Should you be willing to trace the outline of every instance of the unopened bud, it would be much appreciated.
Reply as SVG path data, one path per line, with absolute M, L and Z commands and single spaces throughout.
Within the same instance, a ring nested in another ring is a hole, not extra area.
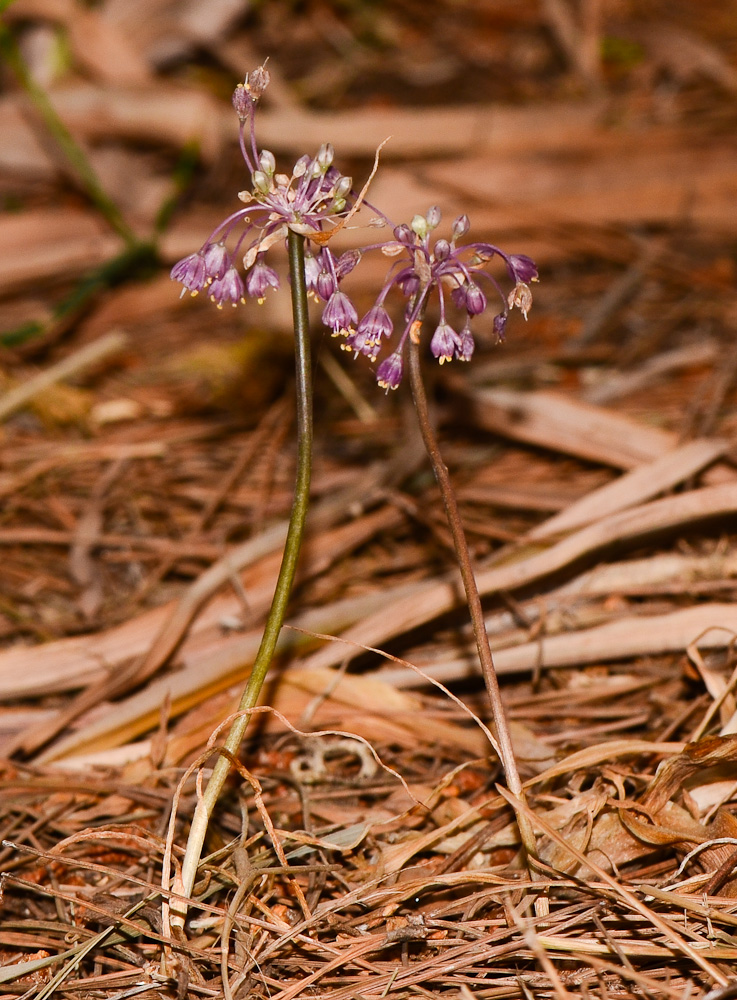
M 299 158 L 294 167 L 293 174 L 294 178 L 300 178 L 306 173 L 310 165 L 311 161 L 307 155 L 304 155 Z
M 406 246 L 411 246 L 415 243 L 413 231 L 407 224 L 401 224 L 395 228 L 393 233 L 396 240 Z M 424 221 L 421 216 L 417 216 L 421 221 Z
M 439 224 L 441 220 L 441 212 L 439 206 L 432 206 L 429 210 L 426 218 L 428 229 L 431 230 L 435 229 Z
M 354 249 L 344 252 L 335 264 L 335 270 L 336 276 L 340 281 L 349 274 L 357 265 L 361 259 L 361 254 L 359 250 Z
M 244 85 L 239 83 L 233 92 L 232 99 L 233 106 L 240 120 L 245 121 L 249 116 L 253 108 L 253 99 Z
M 352 178 L 349 176 L 342 176 L 335 186 L 335 199 L 344 199 L 351 190 L 353 185 Z
M 269 177 L 273 176 L 276 168 L 276 162 L 273 153 L 267 150 L 263 150 L 259 157 L 259 165 L 262 171 Z
M 270 179 L 262 170 L 256 170 L 252 175 L 252 181 L 254 189 L 263 194 L 269 193 L 271 185 Z
M 467 215 L 463 214 L 454 221 L 452 228 L 452 237 L 454 241 L 463 237 L 468 231 L 470 227 L 470 221 Z
M 424 239 L 427 235 L 428 231 L 428 226 L 426 218 L 418 214 L 411 219 L 410 228 L 420 239 Z
M 323 143 L 318 152 L 316 159 L 322 169 L 324 173 L 332 164 L 334 157 L 334 148 L 331 143 Z

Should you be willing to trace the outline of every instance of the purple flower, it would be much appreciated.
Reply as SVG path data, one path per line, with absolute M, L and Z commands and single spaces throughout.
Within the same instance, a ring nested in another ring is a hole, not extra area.
M 450 325 L 445 322 L 441 322 L 437 327 L 430 342 L 430 350 L 434 357 L 442 364 L 446 361 L 450 361 L 457 353 L 461 346 L 460 338 Z
M 361 260 L 361 253 L 357 250 L 349 250 L 341 255 L 335 263 L 334 269 L 337 282 L 340 281 L 350 274 Z M 326 254 L 330 251 L 324 251 Z
M 533 261 L 527 255 L 513 255 L 506 256 L 507 269 L 511 278 L 516 283 L 521 283 L 528 284 L 532 281 L 538 281 L 538 273 L 537 268 Z
M 330 297 L 322 314 L 322 323 L 332 330 L 334 336 L 345 334 L 354 329 L 357 322 L 357 313 L 350 299 L 342 291 L 335 291 Z
M 172 268 L 170 274 L 172 279 L 181 283 L 184 287 L 182 294 L 184 294 L 184 289 L 189 290 L 193 295 L 200 291 L 206 286 L 208 279 L 207 270 L 203 253 L 199 251 L 179 261 Z
M 401 378 L 401 359 L 407 339 L 419 335 L 431 298 L 437 299 L 441 319 L 430 340 L 430 352 L 442 364 L 453 359 L 469 361 L 476 347 L 470 321 L 486 312 L 489 305 L 487 294 L 498 295 L 502 308 L 491 324 L 495 343 L 503 340 L 509 309 L 518 307 L 526 317 L 532 303 L 532 295 L 528 282 L 537 280 L 537 269 L 530 258 L 520 254 L 510 255 L 491 244 L 479 242 L 458 244 L 471 228 L 468 216 L 460 215 L 453 224 L 451 241 L 441 238 L 432 242 L 431 235 L 440 222 L 440 211 L 434 206 L 425 216 L 415 215 L 410 222 L 393 228 L 393 238 L 375 246 L 394 261 L 374 306 L 365 316 L 351 340 L 351 348 L 370 357 L 376 356 L 378 342 L 392 334 L 391 326 L 386 326 L 384 303 L 391 289 L 397 289 L 406 299 L 403 330 L 393 354 L 380 364 L 377 375 L 381 384 L 395 389 Z M 510 293 L 505 292 L 494 276 L 488 272 L 488 265 L 496 256 L 504 261 L 515 284 Z M 446 317 L 450 304 L 462 314 L 458 326 Z M 358 337 L 365 332 L 371 331 L 370 337 Z
M 461 330 L 459 335 L 460 343 L 455 356 L 460 360 L 466 362 L 470 361 L 475 349 L 475 342 L 468 322 Z
M 452 226 L 452 233 L 453 243 L 464 236 L 470 228 L 470 221 L 467 215 L 464 214 L 458 217 L 457 217 Z
M 377 303 L 365 314 L 358 325 L 358 331 L 367 333 L 377 345 L 380 343 L 381 339 L 390 337 L 393 331 L 393 323 L 388 313 L 384 307 Z
M 218 305 L 241 302 L 247 294 L 261 303 L 269 288 L 277 289 L 280 283 L 277 273 L 265 263 L 264 256 L 273 245 L 285 242 L 290 230 L 306 238 L 305 264 L 307 291 L 311 297 L 326 302 L 325 321 L 334 332 L 351 331 L 358 317 L 350 301 L 338 291 L 340 283 L 353 269 L 362 257 L 358 250 L 349 250 L 337 258 L 326 246 L 328 236 L 353 209 L 357 198 L 351 178 L 342 174 L 333 164 L 335 150 L 325 142 L 314 157 L 304 155 L 297 160 L 290 175 L 279 173 L 273 153 L 257 146 L 255 131 L 255 113 L 258 102 L 269 83 L 269 72 L 262 66 L 246 76 L 233 95 L 233 105 L 240 121 L 239 138 L 241 152 L 250 177 L 250 187 L 237 195 L 244 205 L 225 219 L 213 232 L 200 250 L 174 265 L 170 275 L 192 293 L 207 289 L 210 296 Z M 232 257 L 242 257 L 246 274 L 245 283 L 234 266 Z M 233 250 L 227 250 L 232 238 Z
M 362 250 L 351 249 L 338 256 L 328 247 L 329 238 L 354 214 L 359 202 L 351 177 L 342 174 L 334 164 L 335 153 L 331 144 L 324 142 L 314 156 L 303 155 L 295 162 L 290 175 L 278 172 L 274 154 L 257 146 L 254 111 L 269 82 L 269 72 L 262 66 L 247 76 L 232 97 L 240 123 L 239 144 L 250 178 L 250 186 L 238 195 L 243 205 L 217 226 L 200 250 L 175 264 L 170 275 L 193 294 L 204 289 L 219 307 L 244 301 L 246 295 L 262 303 L 269 289 L 281 287 L 278 274 L 264 259 L 270 247 L 285 242 L 290 231 L 305 237 L 305 277 L 308 296 L 323 304 L 322 320 L 334 336 L 345 336 L 344 348 L 375 361 L 383 342 L 393 336 L 394 326 L 385 303 L 390 292 L 397 291 L 405 300 L 404 316 L 396 348 L 378 367 L 377 379 L 384 388 L 396 388 L 402 379 L 404 347 L 409 337 L 419 337 L 427 311 L 436 304 L 440 319 L 430 339 L 430 351 L 442 363 L 455 359 L 469 361 L 475 350 L 471 321 L 484 314 L 496 294 L 502 307 L 491 323 L 495 341 L 503 340 L 509 309 L 519 308 L 526 318 L 532 303 L 530 284 L 538 279 L 537 266 L 524 254 L 508 254 L 488 242 L 461 242 L 470 230 L 469 217 L 462 213 L 452 224 L 450 239 L 432 236 L 442 220 L 439 207 L 433 205 L 425 215 L 415 215 L 409 224 L 395 225 L 379 212 L 375 223 L 391 225 L 392 237 Z M 341 282 L 351 273 L 367 250 L 378 250 L 393 260 L 387 278 L 375 301 L 360 321 L 351 299 L 342 291 Z M 515 286 L 508 293 L 487 267 L 498 256 Z M 244 260 L 245 280 L 234 265 L 234 259 Z
M 227 301 L 234 306 L 240 302 L 244 301 L 245 291 L 243 281 L 235 267 L 231 266 L 225 273 L 222 278 L 216 279 L 211 283 L 208 290 L 211 300 L 221 308 Z
M 318 301 L 317 285 L 319 276 L 322 270 L 319 259 L 312 254 L 306 252 L 305 257 L 305 272 L 307 292 L 315 301 Z
M 256 299 L 259 304 L 265 302 L 265 294 L 269 287 L 278 289 L 280 284 L 278 275 L 271 267 L 261 262 L 257 262 L 250 270 L 246 276 L 245 286 L 247 294 Z
M 363 354 L 374 362 L 378 353 L 379 345 L 366 330 L 354 330 L 352 331 L 344 331 L 346 334 L 346 340 L 341 346 L 342 350 L 353 351 L 356 358 L 359 354 Z
M 400 351 L 396 351 L 388 357 L 384 359 L 378 367 L 376 374 L 377 383 L 380 387 L 393 390 L 397 388 L 402 380 L 403 372 L 403 360 Z
M 505 340 L 506 327 L 508 314 L 506 312 L 495 315 L 493 322 L 493 331 L 496 343 L 503 343 Z
M 204 250 L 204 261 L 209 279 L 217 279 L 222 278 L 231 264 L 231 258 L 223 242 L 207 244 Z

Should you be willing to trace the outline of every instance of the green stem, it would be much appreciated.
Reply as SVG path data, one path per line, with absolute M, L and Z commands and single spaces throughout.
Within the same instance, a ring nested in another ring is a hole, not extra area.
M 524 802 L 524 790 L 517 767 L 510 733 L 485 625 L 482 606 L 463 525 L 447 467 L 444 462 L 430 419 L 422 375 L 419 344 L 413 337 L 409 344 L 409 372 L 411 389 L 422 437 L 439 487 L 452 537 L 464 587 L 482 672 L 489 697 L 501 761 L 508 787 L 515 797 Z M 516 816 L 522 843 L 529 862 L 537 855 L 534 832 L 528 818 L 520 811 Z
M 298 461 L 293 504 L 278 580 L 259 649 L 247 684 L 243 692 L 238 709 L 241 713 L 232 725 L 224 745 L 227 754 L 219 755 L 203 795 L 197 802 L 182 866 L 181 884 L 176 890 L 186 897 L 191 895 L 210 817 L 231 768 L 230 758 L 237 755 L 250 719 L 250 710 L 255 707 L 274 654 L 275 647 L 284 621 L 294 578 L 303 535 L 309 500 L 312 452 L 312 388 L 307 300 L 304 263 L 304 238 L 289 230 L 288 243 L 294 329 L 297 397 Z M 182 925 L 185 914 L 179 909 L 176 914 L 176 923 Z

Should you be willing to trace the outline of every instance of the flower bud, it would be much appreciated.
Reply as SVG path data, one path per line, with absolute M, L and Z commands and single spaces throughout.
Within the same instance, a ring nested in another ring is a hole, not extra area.
M 323 143 L 320 148 L 317 155 L 316 160 L 320 167 L 322 173 L 326 172 L 332 163 L 334 158 L 334 148 L 331 143 Z
M 428 227 L 427 220 L 422 215 L 416 214 L 410 222 L 410 228 L 420 239 L 424 239 L 428 233 Z
M 335 280 L 330 272 L 324 269 L 319 272 L 316 284 L 316 290 L 319 297 L 326 301 L 332 296 L 336 289 L 336 284 Z
M 270 177 L 274 175 L 276 167 L 276 162 L 273 153 L 267 150 L 263 150 L 259 157 L 259 164 L 261 171 Z
M 241 122 L 247 120 L 253 108 L 253 99 L 244 85 L 239 83 L 235 89 L 232 96 L 232 104 Z
M 426 219 L 428 230 L 432 230 L 438 227 L 441 220 L 441 212 L 439 206 L 432 206 L 428 211 Z
M 334 197 L 337 199 L 345 199 L 351 190 L 353 185 L 352 177 L 343 175 L 335 186 Z
M 399 242 L 405 245 L 410 246 L 414 245 L 415 241 L 413 230 L 406 224 L 401 224 L 394 229 L 393 234 L 395 239 Z
M 444 239 L 440 239 L 436 241 L 433 252 L 434 257 L 436 261 L 442 261 L 447 259 L 451 252 L 451 247 L 448 241 Z
M 305 154 L 299 158 L 294 167 L 293 174 L 294 178 L 300 178 L 306 173 L 311 163 L 310 157 Z
M 269 177 L 261 170 L 255 170 L 252 175 L 253 188 L 262 194 L 268 194 L 271 188 L 271 182 Z
M 349 250 L 342 254 L 335 264 L 335 273 L 338 281 L 340 281 L 348 275 L 357 265 L 361 259 L 361 251 L 355 250 Z
M 470 227 L 470 221 L 467 215 L 463 214 L 454 221 L 452 228 L 452 234 L 453 242 L 463 237 L 468 231 Z
M 486 297 L 480 287 L 473 283 L 469 283 L 465 289 L 465 308 L 470 315 L 479 315 L 486 309 L 487 303 Z

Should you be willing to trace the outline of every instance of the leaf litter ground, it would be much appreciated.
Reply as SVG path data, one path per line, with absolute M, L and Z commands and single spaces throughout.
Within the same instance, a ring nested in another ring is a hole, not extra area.
M 667 25 L 701 53 L 701 72 L 674 55 L 667 98 L 655 84 L 664 67 L 645 25 L 617 13 L 644 53 L 638 73 L 607 63 L 603 93 L 574 59 L 553 9 L 510 30 L 510 11 L 501 3 L 476 44 L 525 37 L 556 57 L 539 63 L 557 99 L 544 105 L 534 74 L 507 82 L 520 106 L 467 105 L 432 132 L 443 107 L 432 100 L 405 118 L 394 61 L 395 90 L 356 124 L 329 104 L 380 64 L 347 14 L 344 27 L 365 60 L 306 68 L 285 48 L 285 63 L 313 105 L 296 101 L 287 83 L 270 112 L 278 151 L 332 122 L 364 174 L 374 140 L 413 124 L 414 146 L 394 153 L 374 200 L 414 197 L 410 213 L 438 201 L 451 219 L 461 198 L 473 198 L 473 227 L 540 259 L 543 280 L 528 325 L 515 324 L 504 347 L 482 347 L 473 365 L 441 370 L 433 387 L 437 419 L 468 530 L 540 851 L 535 882 L 527 884 L 510 807 L 482 724 L 489 716 L 437 497 L 404 394 L 377 395 L 371 375 L 316 331 L 317 451 L 309 540 L 273 680 L 212 828 L 185 936 L 171 935 L 166 872 L 178 864 L 197 792 L 196 771 L 210 737 L 234 706 L 253 657 L 277 570 L 294 464 L 288 319 L 276 300 L 259 313 L 178 300 L 164 272 L 99 293 L 73 321 L 5 351 L 0 543 L 5 566 L 0 591 L 3 887 L 1 980 L 9 997 L 164 995 L 365 998 L 425 996 L 728 996 L 737 954 L 735 667 L 735 354 L 733 80 L 734 38 L 696 35 L 685 8 Z M 85 142 L 96 127 L 95 164 L 112 187 L 124 168 L 147 196 L 128 209 L 143 227 L 189 127 L 204 129 L 202 186 L 175 215 L 160 249 L 167 262 L 202 242 L 232 168 L 231 122 L 215 85 L 256 40 L 274 36 L 274 12 L 232 36 L 219 73 L 182 99 L 183 82 L 144 48 L 131 52 L 154 110 L 131 136 L 106 106 L 97 124 L 73 105 L 103 82 L 104 65 L 58 93 L 59 106 Z M 104 226 L 21 139 L 28 172 L 3 179 L 21 192 L 24 253 L 3 267 L 4 327 L 45 316 L 99 255 L 117 252 Z M 436 61 L 441 19 L 426 28 L 428 73 L 452 72 Z M 498 126 L 488 153 L 469 130 L 486 116 Z M 208 112 L 187 127 L 170 110 L 199 102 Z M 121 105 L 138 99 L 129 81 L 105 80 Z M 296 23 L 306 39 L 319 28 L 309 8 Z M 393 14 L 402 33 L 413 20 L 409 3 Z M 0 219 L 8 248 L 19 213 Z M 355 296 L 371 301 L 371 264 Z M 182 42 L 186 66 L 202 57 Z

